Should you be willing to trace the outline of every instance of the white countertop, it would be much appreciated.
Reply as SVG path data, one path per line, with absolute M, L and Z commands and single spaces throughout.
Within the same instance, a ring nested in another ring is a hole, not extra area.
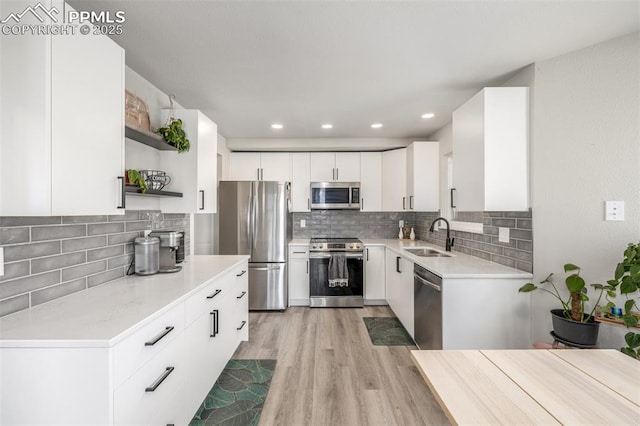
M 310 239 L 294 239 L 289 242 L 289 246 L 308 246 L 310 242 Z
M 182 272 L 141 276 L 133 275 L 58 299 L 41 305 L 0 318 L 0 347 L 24 347 L 29 346 L 48 347 L 107 347 L 112 346 L 127 336 L 138 323 L 150 321 L 184 300 L 200 286 L 248 260 L 249 256 L 243 255 L 231 256 L 190 256 L 181 264 Z
M 422 257 L 414 255 L 403 249 L 411 247 L 424 247 L 433 249 L 438 251 L 445 252 L 444 248 L 419 240 L 379 239 L 362 239 L 364 246 L 383 246 L 393 251 L 399 255 L 419 265 L 444 278 L 452 279 L 457 278 L 482 278 L 505 279 L 517 278 L 524 279 L 531 279 L 533 275 L 527 272 L 454 251 L 448 253 L 453 257 Z M 291 241 L 289 245 L 309 245 L 309 239 L 296 239 Z

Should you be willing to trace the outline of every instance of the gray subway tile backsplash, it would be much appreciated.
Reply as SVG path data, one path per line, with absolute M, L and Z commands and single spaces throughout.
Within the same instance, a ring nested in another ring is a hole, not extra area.
M 390 239 L 397 238 L 399 220 L 404 220 L 407 226 L 413 227 L 418 239 L 444 247 L 446 232 L 444 226 L 435 232 L 429 232 L 430 223 L 439 216 L 439 212 L 366 212 L 331 210 L 293 213 L 293 237 L 299 238 L 357 237 L 363 239 Z M 531 273 L 533 253 L 531 210 L 524 212 L 457 212 L 457 220 L 479 223 L 483 223 L 484 234 L 455 231 L 450 231 L 455 240 L 453 250 L 520 269 Z M 508 227 L 510 231 L 510 239 L 508 243 L 498 242 L 498 227 Z M 306 220 L 306 228 L 300 228 L 300 219 Z
M 5 315 L 116 279 L 124 276 L 133 257 L 133 240 L 147 229 L 176 229 L 185 231 L 185 249 L 189 255 L 189 214 L 165 214 L 157 210 L 146 211 L 128 210 L 122 215 L 27 217 L 0 217 L 0 244 L 4 249 L 5 259 L 5 275 L 0 276 L 0 316 Z

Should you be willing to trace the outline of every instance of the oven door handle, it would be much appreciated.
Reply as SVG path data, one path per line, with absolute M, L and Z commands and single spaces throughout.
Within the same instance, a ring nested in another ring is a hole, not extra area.
M 316 253 L 310 253 L 309 258 L 312 259 L 317 258 L 315 259 L 326 258 L 330 258 L 332 254 Z M 350 259 L 357 258 L 355 259 L 362 260 L 363 258 L 363 253 L 358 253 L 354 254 L 345 254 L 345 258 L 346 257 Z

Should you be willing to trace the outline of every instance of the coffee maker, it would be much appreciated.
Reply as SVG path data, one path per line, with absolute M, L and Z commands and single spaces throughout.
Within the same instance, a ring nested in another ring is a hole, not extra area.
M 156 237 L 160 239 L 159 258 L 159 273 L 165 273 L 178 272 L 183 268 L 175 264 L 180 263 L 177 259 L 177 255 L 182 246 L 184 248 L 183 233 L 179 231 L 163 230 L 158 230 L 150 233 L 149 237 Z

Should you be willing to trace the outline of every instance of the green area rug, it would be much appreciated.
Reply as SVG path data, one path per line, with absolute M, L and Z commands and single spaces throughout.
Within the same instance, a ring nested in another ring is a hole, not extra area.
M 396 317 L 363 317 L 364 322 L 365 324 L 373 345 L 392 346 L 411 346 L 415 345 L 411 337 Z
M 228 363 L 192 420 L 190 426 L 228 425 L 241 426 L 259 424 L 260 416 L 270 385 L 276 364 L 276 360 L 248 360 L 232 359 Z

